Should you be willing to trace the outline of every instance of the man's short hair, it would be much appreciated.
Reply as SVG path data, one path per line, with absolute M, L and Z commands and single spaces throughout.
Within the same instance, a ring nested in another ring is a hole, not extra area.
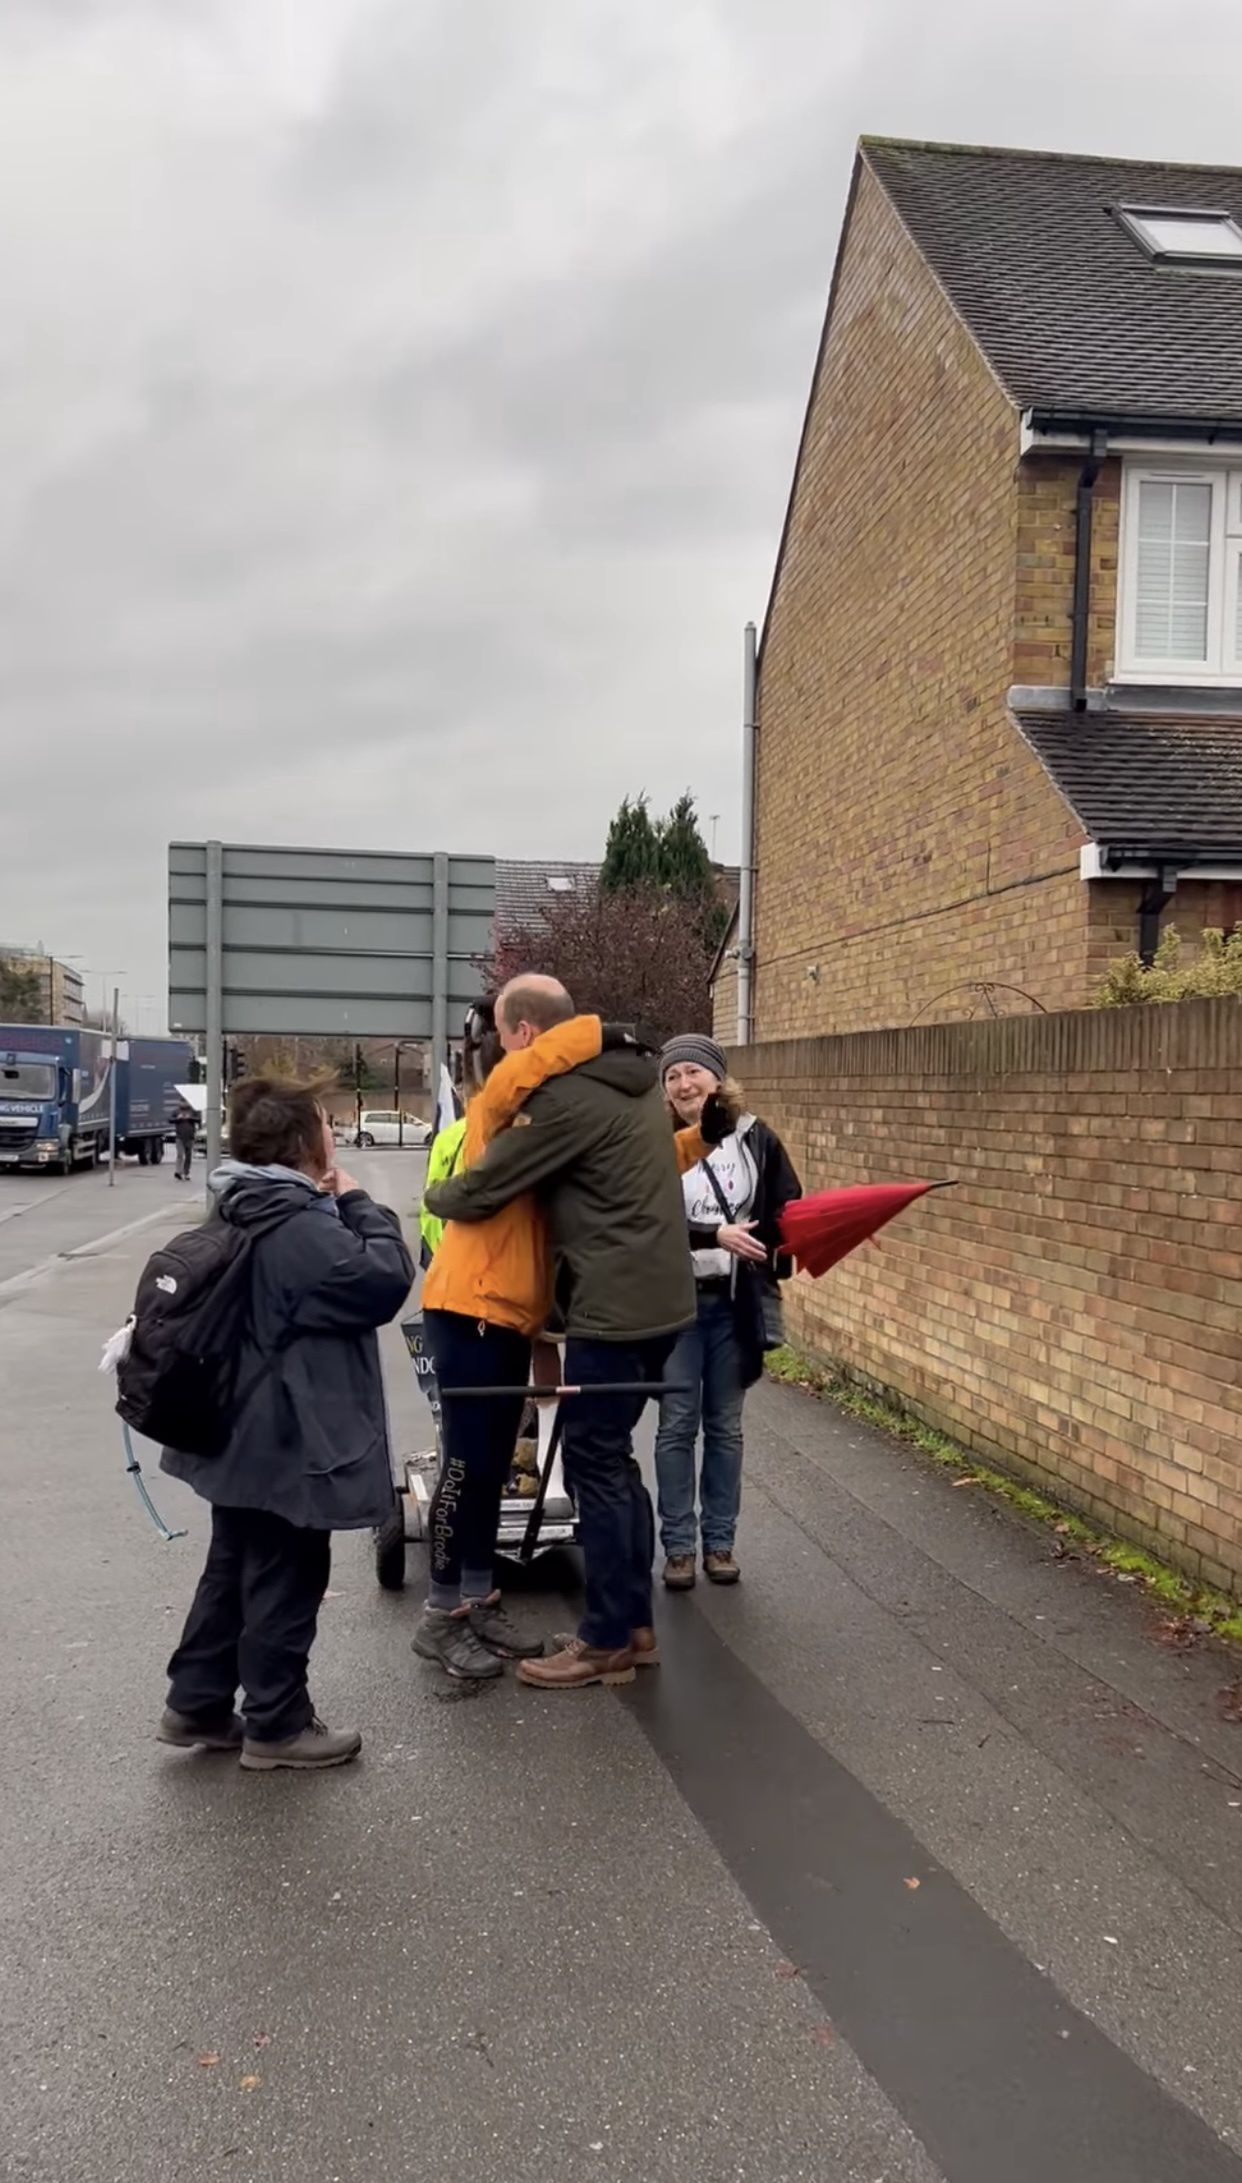
M 533 976 L 529 981 L 520 976 L 502 990 L 498 998 L 497 1011 L 503 1015 L 506 1026 L 511 1030 L 520 1023 L 527 1022 L 537 1031 L 542 1032 L 571 1019 L 575 1013 L 574 1005 L 568 993 L 557 983 Z
M 281 1165 L 292 1168 L 321 1170 L 323 1162 L 323 1112 L 321 1101 L 325 1083 L 303 1083 L 271 1073 L 248 1077 L 235 1084 L 229 1100 L 229 1149 L 233 1158 L 255 1166 Z

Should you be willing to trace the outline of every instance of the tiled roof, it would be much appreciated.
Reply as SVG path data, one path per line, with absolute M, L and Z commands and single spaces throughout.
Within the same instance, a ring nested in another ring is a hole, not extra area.
M 1242 718 L 1021 710 L 1011 716 L 1093 842 L 1130 852 L 1191 851 L 1203 862 L 1242 858 Z
M 495 890 L 495 920 L 497 928 L 506 933 L 527 930 L 538 924 L 547 905 L 569 895 L 593 891 L 601 867 L 596 863 L 550 862 L 532 860 L 497 860 Z
M 1026 152 L 864 140 L 862 153 L 999 378 L 1020 408 L 1242 425 L 1242 274 L 1153 263 L 1109 209 L 1120 204 L 1181 207 L 1230 213 L 1242 225 L 1242 171 Z

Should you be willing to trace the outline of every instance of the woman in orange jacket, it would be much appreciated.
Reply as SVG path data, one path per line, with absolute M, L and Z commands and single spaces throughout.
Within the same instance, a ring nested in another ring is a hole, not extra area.
M 503 1659 L 538 1655 L 543 1641 L 525 1640 L 504 1610 L 494 1583 L 494 1549 L 501 1500 L 525 1404 L 524 1394 L 444 1401 L 442 1416 L 443 1460 L 429 1514 L 430 1582 L 427 1602 L 412 1642 L 415 1653 L 440 1665 L 454 1678 L 473 1681 L 501 1675 Z M 447 1223 L 421 1293 L 425 1330 L 439 1386 L 527 1386 L 534 1338 L 544 1327 L 552 1305 L 551 1259 L 544 1217 L 536 1199 L 527 1195 L 480 1224 Z M 487 1004 L 473 1011 L 476 1089 L 467 1109 L 463 1164 L 472 1165 L 499 1130 L 519 1123 L 522 1104 L 542 1083 L 601 1053 L 602 1030 L 598 1016 L 551 1017 L 528 1046 L 503 1054 Z

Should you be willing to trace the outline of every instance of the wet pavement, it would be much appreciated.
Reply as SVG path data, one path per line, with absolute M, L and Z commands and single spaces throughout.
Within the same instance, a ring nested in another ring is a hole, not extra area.
M 742 1586 L 660 1602 L 663 1666 L 623 1691 L 552 1696 L 505 1682 L 464 1700 L 409 1653 L 422 1550 L 411 1549 L 406 1593 L 380 1593 L 365 1537 L 339 1539 L 313 1670 L 320 1711 L 365 1733 L 363 1761 L 325 1778 L 244 1776 L 231 1760 L 164 1752 L 151 1741 L 166 1660 L 195 1582 L 206 1533 L 202 1505 L 164 1480 L 156 1499 L 190 1539 L 162 1546 L 126 1481 L 98 1345 L 124 1315 L 143 1256 L 187 1214 L 169 1167 L 118 1178 L 7 1179 L 0 1195 L 0 1618 L 8 1739 L 0 1791 L 0 2017 L 6 2177 L 77 2183 L 357 2183 L 486 2172 L 538 2183 L 733 2183 L 1242 2183 L 1242 1735 L 1214 1702 L 1237 1665 L 1210 1650 L 1170 1651 L 1143 1602 L 881 1436 L 790 1390 L 759 1389 L 748 1407 Z M 573 1559 L 556 1559 L 516 1588 L 513 1611 L 549 1635 L 573 1615 Z M 404 1449 L 427 1443 L 426 1418 L 396 1329 L 384 1337 L 395 1437 Z M 422 1179 L 418 1155 L 343 1153 L 376 1194 L 409 1209 Z

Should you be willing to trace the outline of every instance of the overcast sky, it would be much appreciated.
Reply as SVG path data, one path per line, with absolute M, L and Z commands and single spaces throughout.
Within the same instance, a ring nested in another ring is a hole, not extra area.
M 1050 0 L 1022 12 L 981 0 L 218 0 L 0 0 L 0 936 L 84 957 L 94 1001 L 103 974 L 120 970 L 131 1017 L 154 1029 L 165 981 L 165 852 L 169 838 L 262 840 L 591 858 L 620 796 L 646 788 L 659 805 L 691 786 L 729 858 L 737 851 L 741 624 L 761 617 L 857 134 L 869 132 L 1239 162 L 1237 0 Z

